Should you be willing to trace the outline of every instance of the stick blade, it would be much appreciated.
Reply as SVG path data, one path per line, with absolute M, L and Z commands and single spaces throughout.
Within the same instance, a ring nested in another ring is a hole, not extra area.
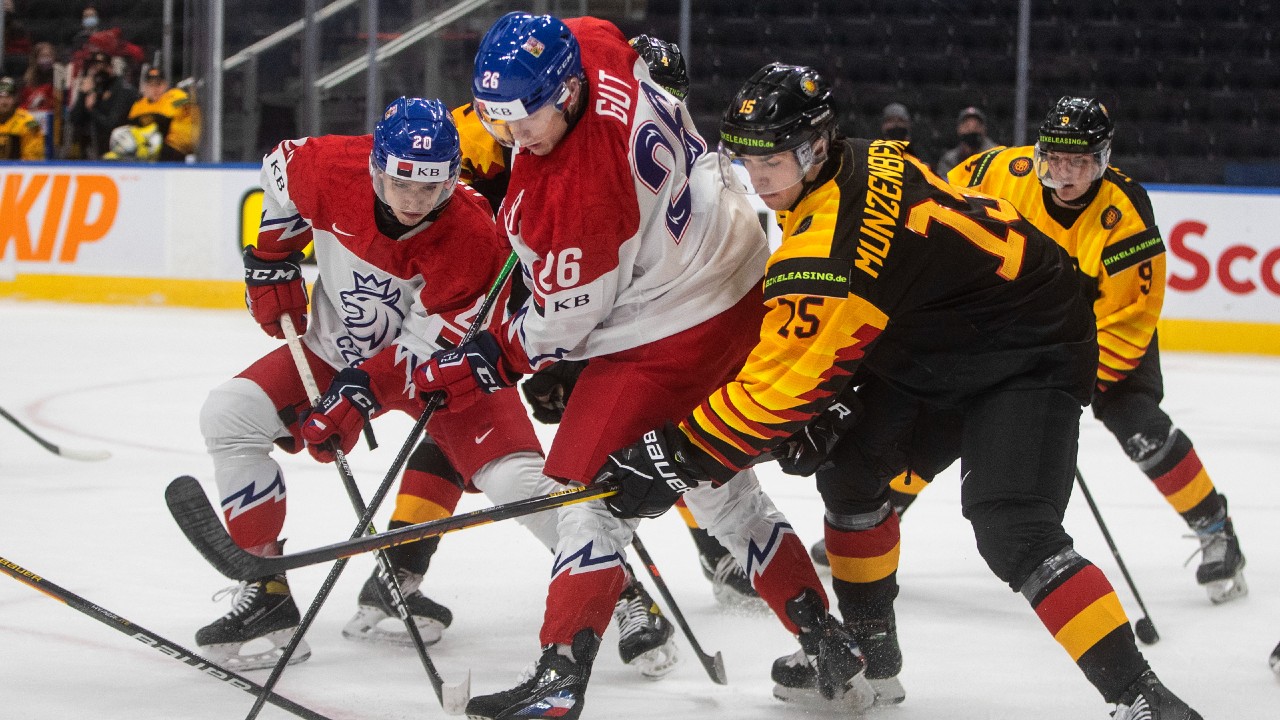
M 171 514 L 184 534 L 200 554 L 217 570 L 229 578 L 237 580 L 252 580 L 268 574 L 261 566 L 262 559 L 245 551 L 235 544 L 225 530 L 220 519 L 210 503 L 198 481 L 190 476 L 179 476 L 166 487 L 165 498 Z
M 112 457 L 111 453 L 106 450 L 82 450 L 58 447 L 57 454 L 66 458 L 79 461 L 91 462 L 104 461 Z
M 442 708 L 446 714 L 453 716 L 460 716 L 465 714 L 470 698 L 470 691 L 471 675 L 468 669 L 464 680 L 456 684 L 442 684 L 440 699 Z
M 717 684 L 723 685 L 727 685 L 728 681 L 721 652 L 718 650 L 712 658 L 702 658 L 704 666 L 712 680 Z

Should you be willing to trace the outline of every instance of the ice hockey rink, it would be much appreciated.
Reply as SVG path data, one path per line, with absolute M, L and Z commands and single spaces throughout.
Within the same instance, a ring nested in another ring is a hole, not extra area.
M 162 490 L 175 475 L 190 474 L 213 486 L 196 419 L 206 391 L 275 345 L 243 312 L 2 302 L 0 316 L 4 336 L 0 405 L 53 442 L 75 449 L 108 449 L 113 456 L 104 462 L 77 462 L 50 454 L 6 422 L 0 422 L 0 556 L 164 638 L 194 651 L 194 630 L 230 609 L 210 595 L 230 584 L 193 551 L 165 509 Z M 1180 520 L 1092 417 L 1082 423 L 1080 466 L 1162 639 L 1143 651 L 1164 682 L 1209 719 L 1265 720 L 1280 717 L 1280 683 L 1265 662 L 1280 637 L 1280 412 L 1280 357 L 1167 353 L 1165 410 L 1191 436 L 1214 481 L 1227 496 L 1247 560 L 1248 598 L 1213 607 L 1184 562 L 1197 546 Z M 958 478 L 954 469 L 940 478 L 904 518 L 898 618 L 905 665 L 906 703 L 867 714 L 888 720 L 1106 719 L 1108 709 L 1025 603 L 989 573 L 958 508 Z M 0 718 L 30 720 L 52 718 L 225 720 L 245 716 L 254 700 L 6 576 L 0 578 L 0 675 L 6 688 Z M 753 720 L 819 717 L 785 706 L 771 698 L 770 663 L 797 645 L 771 616 L 724 614 L 698 568 L 693 545 L 675 512 L 641 525 L 641 532 L 704 649 L 722 652 L 730 684 L 713 685 L 682 637 L 683 664 L 661 682 L 645 681 L 618 660 L 614 628 L 604 638 L 583 717 Z M 469 670 L 475 694 L 507 689 L 536 654 L 549 561 L 545 549 L 509 520 L 447 535 L 423 589 L 455 612 L 454 624 L 430 653 L 446 682 L 460 682 Z M 444 717 L 414 651 L 354 644 L 339 635 L 373 559 L 354 557 L 308 635 L 313 657 L 283 673 L 279 693 L 334 720 Z M 281 456 L 290 490 L 286 536 L 295 551 L 346 538 L 356 518 L 334 469 L 303 456 Z M 811 481 L 784 476 L 769 464 L 761 469 L 765 486 L 808 545 L 821 536 L 821 504 Z M 1132 619 L 1142 616 L 1082 497 L 1077 492 L 1065 520 L 1079 550 L 1106 571 Z M 349 459 L 365 497 L 372 495 L 412 424 L 406 417 L 387 417 L 375 424 L 380 450 L 357 449 Z M 329 567 L 322 564 L 290 573 L 300 606 L 312 599 Z M 466 496 L 462 510 L 484 507 L 483 497 Z M 260 718 L 293 717 L 269 704 Z M 269 673 L 263 669 L 245 674 L 261 684 Z

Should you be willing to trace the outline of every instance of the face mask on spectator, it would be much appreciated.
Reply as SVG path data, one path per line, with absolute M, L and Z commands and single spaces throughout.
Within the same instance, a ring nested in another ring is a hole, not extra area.
M 85 15 L 82 19 L 82 26 L 86 29 L 92 30 L 97 27 L 99 23 L 99 17 L 95 14 L 88 15 Z
M 972 132 L 970 133 L 966 133 L 959 136 L 962 143 L 969 147 L 974 148 L 978 147 L 981 145 L 983 138 L 983 133 L 977 132 Z

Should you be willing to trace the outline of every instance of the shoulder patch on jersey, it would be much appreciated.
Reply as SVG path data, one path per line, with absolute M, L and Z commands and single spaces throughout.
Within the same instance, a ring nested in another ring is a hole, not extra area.
M 1113 276 L 1124 270 L 1139 264 L 1165 252 L 1165 248 L 1158 227 L 1153 227 L 1105 248 L 1101 260 L 1103 266 L 1108 274 Z
M 850 273 L 847 261 L 831 258 L 792 258 L 778 261 L 769 268 L 764 281 L 765 300 L 786 295 L 805 295 L 844 298 L 849 294 Z
M 1104 229 L 1112 230 L 1119 222 L 1123 215 L 1121 210 L 1114 205 L 1110 205 L 1101 212 L 1101 223 Z
M 1017 157 L 1010 161 L 1008 171 L 1013 177 L 1025 177 L 1032 171 L 1033 164 L 1030 158 L 1024 157 Z

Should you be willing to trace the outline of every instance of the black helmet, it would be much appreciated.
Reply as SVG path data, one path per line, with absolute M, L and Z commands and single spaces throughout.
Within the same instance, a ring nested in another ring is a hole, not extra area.
M 652 79 L 678 99 L 683 100 L 687 97 L 690 83 L 682 51 L 677 45 L 645 34 L 629 39 L 629 43 L 646 63 Z
M 793 149 L 822 137 L 831 138 L 835 133 L 837 122 L 830 84 L 813 68 L 774 62 L 760 69 L 739 89 L 723 117 L 719 141 L 724 147 L 738 155 L 766 155 Z
M 1099 152 L 1108 148 L 1114 132 L 1114 125 L 1105 107 L 1095 99 L 1082 97 L 1062 96 L 1042 122 L 1039 130 L 1038 145 L 1048 151 L 1083 153 Z

